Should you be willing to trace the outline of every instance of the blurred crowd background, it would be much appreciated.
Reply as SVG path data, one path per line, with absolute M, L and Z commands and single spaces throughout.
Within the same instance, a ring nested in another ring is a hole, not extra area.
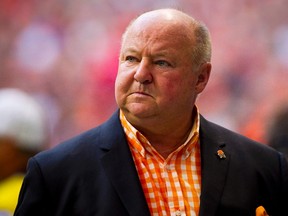
M 107 119 L 116 109 L 114 97 L 114 80 L 117 72 L 118 56 L 122 32 L 130 20 L 141 13 L 148 10 L 165 7 L 174 7 L 182 10 L 203 21 L 210 29 L 213 47 L 212 62 L 213 66 L 211 79 L 206 90 L 198 99 L 198 105 L 202 114 L 211 120 L 258 141 L 268 143 L 269 128 L 273 123 L 274 116 L 288 104 L 288 15 L 287 10 L 288 0 L 235 0 L 231 1 L 221 0 L 216 1 L 208 0 L 148 0 L 142 1 L 120 0 L 49 0 L 45 1 L 37 0 L 0 0 L 0 88 L 12 87 L 22 89 L 36 98 L 46 111 L 49 120 L 50 146 L 54 146 L 60 142 L 85 130 L 98 125 Z

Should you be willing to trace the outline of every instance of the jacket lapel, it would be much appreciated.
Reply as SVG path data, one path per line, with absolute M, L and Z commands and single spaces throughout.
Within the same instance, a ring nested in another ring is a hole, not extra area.
M 119 196 L 130 215 L 141 215 L 145 216 L 150 215 L 149 210 L 138 176 L 133 160 L 130 150 L 127 143 L 126 138 L 119 119 L 119 114 L 117 111 L 107 123 L 103 125 L 103 139 L 106 146 L 102 146 L 103 151 L 104 150 L 108 152 L 103 156 L 102 161 L 103 166 L 106 173 Z
M 106 124 L 102 125 L 102 138 L 103 142 L 102 149 L 106 152 L 102 159 L 102 163 L 105 171 L 112 183 L 119 196 L 130 215 L 134 215 L 145 216 L 150 215 L 148 206 L 146 202 L 130 150 L 127 143 L 126 138 L 119 120 L 119 114 L 117 111 Z M 200 131 L 201 158 L 202 174 L 202 181 L 200 203 L 200 216 L 215 215 L 220 202 L 225 183 L 229 165 L 230 157 L 229 153 L 225 149 L 225 143 L 221 141 L 221 134 L 217 132 L 217 127 L 207 121 L 201 116 Z M 217 150 L 221 150 L 225 153 L 225 158 L 221 158 L 221 154 L 217 155 Z
M 202 181 L 200 203 L 200 211 L 199 215 L 202 216 L 211 215 L 215 215 L 221 198 L 224 187 L 229 165 L 230 157 L 229 153 L 225 149 L 225 143 L 221 141 L 222 139 L 220 133 L 217 133 L 217 128 L 214 124 L 207 121 L 201 116 L 200 131 L 201 158 L 202 176 Z

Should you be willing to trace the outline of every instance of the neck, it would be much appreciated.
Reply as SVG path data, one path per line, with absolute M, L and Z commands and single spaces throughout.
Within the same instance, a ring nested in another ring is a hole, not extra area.
M 186 141 L 190 133 L 191 129 L 192 126 L 191 126 L 184 132 L 178 133 L 178 131 L 175 131 L 175 133 L 171 132 L 170 134 L 162 135 L 158 135 L 152 134 L 154 135 L 148 134 L 150 135 L 144 134 L 143 134 L 149 141 L 151 144 L 163 158 L 166 158 L 180 146 Z
M 158 122 L 146 127 L 136 127 L 149 141 L 151 144 L 163 158 L 166 158 L 174 151 L 185 142 L 189 135 L 194 122 L 192 116 L 190 116 L 177 123 L 173 122 L 173 124 L 171 123 L 166 123 L 162 125 L 165 127 L 160 127 L 161 124 Z M 157 127 L 154 126 L 157 125 Z

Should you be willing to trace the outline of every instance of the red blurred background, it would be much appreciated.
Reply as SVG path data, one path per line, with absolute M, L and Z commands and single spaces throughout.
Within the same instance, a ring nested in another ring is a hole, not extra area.
M 0 88 L 9 87 L 16 87 L 27 91 L 35 97 L 46 109 L 49 121 L 52 146 L 85 130 L 98 125 L 107 119 L 116 109 L 114 97 L 114 81 L 117 71 L 118 57 L 121 35 L 129 21 L 137 15 L 148 10 L 165 7 L 176 7 L 205 22 L 211 32 L 213 47 L 212 62 L 213 66 L 211 79 L 206 90 L 198 99 L 198 105 L 202 114 L 212 121 L 259 141 L 266 143 L 268 131 L 274 116 L 282 107 L 288 105 L 288 15 L 287 10 L 288 0 L 236 0 L 232 1 L 186 0 L 163 1 L 159 0 L 134 1 L 126 0 L 119 1 L 115 0 L 49 0 L 45 1 L 37 0 L 0 0 Z

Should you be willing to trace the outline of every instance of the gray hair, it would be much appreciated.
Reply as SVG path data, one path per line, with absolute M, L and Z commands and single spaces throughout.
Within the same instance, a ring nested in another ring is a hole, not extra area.
M 193 61 L 196 65 L 196 67 L 200 67 L 203 63 L 210 62 L 211 60 L 212 51 L 211 44 L 210 34 L 208 28 L 202 23 L 198 21 L 196 21 L 194 26 L 194 37 L 195 43 L 192 49 L 192 53 Z

